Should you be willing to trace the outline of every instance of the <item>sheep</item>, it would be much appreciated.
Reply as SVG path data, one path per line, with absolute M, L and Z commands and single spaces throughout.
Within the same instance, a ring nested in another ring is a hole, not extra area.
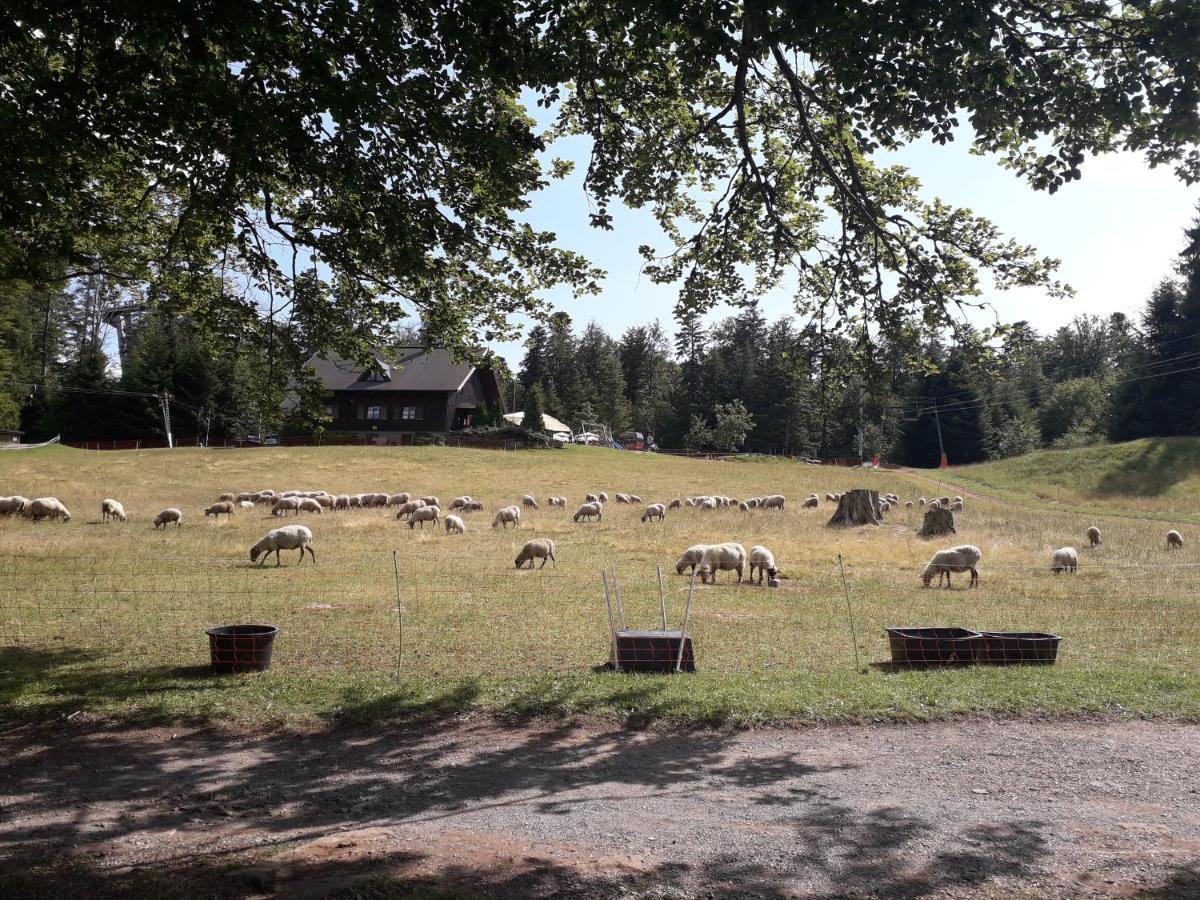
M 784 495 L 772 495 L 763 499 L 762 505 L 764 509 L 777 509 L 782 510 L 784 509 L 785 499 Z
M 616 502 L 619 504 L 629 504 L 633 502 L 631 497 L 627 494 L 623 493 L 617 493 L 615 496 Z
M 453 499 L 448 508 L 450 510 L 456 510 L 461 509 L 471 502 L 472 498 L 468 495 L 464 495 Z
M 236 499 L 240 499 L 243 497 L 248 497 L 248 494 L 243 494 L 235 496 L 233 493 L 227 492 L 219 495 L 218 502 L 230 501 L 231 502 Z
M 1090 547 L 1094 549 L 1096 547 L 1102 544 L 1102 534 L 1100 529 L 1095 526 L 1090 526 L 1086 532 Z
M 982 554 L 978 547 L 971 545 L 962 545 L 957 547 L 936 552 L 930 560 L 922 574 L 922 580 L 925 587 L 929 587 L 933 576 L 937 574 L 940 585 L 944 575 L 947 589 L 951 586 L 951 572 L 970 572 L 970 587 L 975 587 L 979 584 L 977 566 L 981 559 Z
M 682 509 L 682 502 L 680 498 L 673 498 L 667 505 L 667 510 Z
M 719 571 L 736 571 L 739 584 L 743 578 L 747 556 L 744 546 L 739 543 L 728 542 L 707 547 L 702 556 L 699 571 L 702 582 L 716 584 L 716 576 Z
M 1077 550 L 1073 547 L 1063 547 L 1053 552 L 1050 569 L 1056 575 L 1063 571 L 1067 571 L 1073 574 L 1077 571 L 1078 561 Z
M 609 496 L 606 492 L 602 491 L 598 493 L 597 498 L 598 501 L 605 504 L 609 502 Z
M 441 506 L 439 499 L 435 496 L 428 496 L 420 498 L 426 506 Z
M 527 560 L 531 570 L 535 559 L 542 559 L 542 564 L 540 568 L 544 568 L 547 561 L 555 562 L 556 567 L 554 540 L 544 538 L 531 540 L 525 543 L 515 560 L 515 567 L 521 569 Z
M 220 514 L 233 515 L 234 511 L 234 506 L 232 502 L 228 501 L 224 501 L 210 505 L 204 509 L 204 513 L 205 517 L 212 515 L 219 520 Z
M 334 510 L 348 510 L 350 507 L 350 499 L 349 495 L 339 495 L 334 498 Z
M 71 519 L 71 515 L 65 506 L 56 498 L 50 497 L 32 499 L 26 503 L 22 510 L 23 515 L 35 521 L 45 518 L 59 518 L 65 523 Z
M 836 498 L 832 492 L 827 492 L 825 498 L 827 502 L 834 502 Z
M 956 496 L 953 498 L 953 502 L 958 503 L 960 503 L 965 502 L 964 501 L 962 496 Z
M 300 553 L 300 561 L 302 563 L 306 549 L 315 565 L 315 553 L 311 545 L 313 538 L 311 530 L 303 525 L 294 524 L 271 530 L 250 548 L 249 554 L 252 564 L 262 555 L 261 566 L 271 552 L 275 552 L 277 568 L 280 564 L 280 550 L 298 549 Z
M 319 504 L 322 509 L 333 509 L 336 497 L 324 493 L 312 499 L 313 499 Z
M 248 500 L 244 500 L 242 501 L 238 501 L 237 508 L 248 509 L 253 509 L 255 506 L 255 502 Z
M 481 511 L 484 509 L 484 505 L 482 501 L 476 500 L 473 499 L 461 508 L 463 512 L 477 511 Z
M 909 501 L 905 501 L 905 508 L 908 509 L 913 509 L 914 507 L 914 502 L 910 500 Z
M 696 502 L 695 498 L 691 497 L 687 497 L 684 502 L 687 507 L 692 507 L 696 506 Z
M 708 497 L 700 502 L 700 508 L 705 509 L 716 509 L 718 506 L 718 502 L 716 498 Z
M 1169 550 L 1182 549 L 1184 545 L 1182 536 L 1180 532 L 1176 530 L 1172 530 L 1167 533 L 1167 549 Z
M 520 508 L 516 506 L 507 506 L 498 510 L 493 520 L 491 527 L 495 528 L 498 525 L 506 529 L 508 524 L 513 524 L 515 528 L 519 528 L 519 523 L 521 512 Z
M 127 521 L 127 517 L 123 505 L 117 500 L 107 498 L 102 501 L 101 506 L 102 520 L 106 522 L 112 520 L 123 522 Z
M 296 497 L 300 496 L 301 492 L 294 490 L 288 490 L 279 495 L 280 498 L 287 498 Z
M 918 498 L 917 504 L 921 507 L 927 506 L 927 500 L 924 496 Z
M 745 501 L 741 501 L 738 505 L 739 510 L 744 511 L 749 511 L 750 507 Z
M 348 499 L 349 501 L 349 508 L 360 508 L 363 506 L 362 499 L 362 495 L 350 495 Z
M 937 509 L 941 508 L 940 500 L 936 499 L 929 501 L 929 509 Z
M 21 513 L 30 501 L 25 497 L 18 495 L 0 498 L 0 515 L 10 516 L 16 514 Z
M 437 525 L 439 521 L 441 511 L 439 507 L 435 505 L 427 505 L 418 509 L 412 513 L 409 519 L 410 529 L 414 528 L 417 523 L 421 524 L 422 529 L 427 520 Z
M 663 503 L 654 503 L 646 506 L 641 517 L 641 522 L 644 523 L 649 520 L 657 518 L 660 523 L 665 521 L 665 515 L 666 509 Z
M 963 502 L 959 500 L 953 502 L 950 507 L 951 511 L 956 512 L 962 512 L 964 508 Z
M 556 496 L 554 497 L 549 497 L 547 501 L 550 506 L 555 507 L 560 507 L 565 508 L 567 504 L 567 497 Z
M 294 496 L 281 496 L 275 502 L 272 507 L 272 515 L 278 517 L 285 516 L 288 510 L 294 511 L 298 516 L 299 512 L 299 505 L 301 498 Z
M 778 570 L 774 556 L 767 548 L 757 545 L 751 548 L 749 555 L 749 581 L 753 582 L 755 567 L 759 569 L 759 585 L 763 583 L 764 572 L 770 581 L 775 581 Z
M 639 504 L 643 502 L 643 499 L 638 495 L 634 494 L 630 494 L 629 497 L 630 501 L 635 504 Z
M 315 498 L 303 497 L 297 499 L 297 516 L 301 511 L 320 514 L 323 510 L 322 504 Z
M 182 525 L 182 512 L 177 508 L 166 508 L 159 512 L 153 520 L 154 529 L 161 527 L 165 529 L 168 524 L 174 522 L 178 528 Z
M 426 505 L 423 500 L 411 500 L 399 506 L 395 518 L 398 520 L 407 516 L 410 517 L 418 510 Z
M 748 498 L 745 502 L 748 508 L 753 509 L 758 508 L 761 502 L 759 498 Z
M 812 494 L 803 501 L 802 508 L 819 508 L 819 499 L 816 494 Z
M 693 573 L 700 564 L 704 553 L 708 549 L 708 545 L 702 544 L 698 544 L 690 547 L 681 555 L 677 562 L 676 567 L 677 574 L 682 575 L 684 568 L 690 567 Z
M 573 516 L 573 522 L 579 522 L 581 518 L 588 520 L 594 517 L 598 521 L 602 521 L 602 515 L 603 505 L 598 501 L 593 501 L 579 506 Z
M 587 493 L 585 497 L 585 502 L 590 503 L 599 501 L 598 495 L 591 493 Z
M 451 514 L 444 517 L 444 526 L 447 534 L 465 534 L 465 524 L 459 516 Z
M 535 498 L 531 495 L 523 495 L 522 500 L 522 505 L 527 508 L 538 509 L 539 507 Z
M 408 502 L 412 499 L 410 494 L 406 492 L 401 492 L 389 495 L 386 505 L 390 507 L 393 506 L 398 506 Z
M 949 496 L 939 497 L 939 502 L 942 507 L 948 507 L 952 504 Z

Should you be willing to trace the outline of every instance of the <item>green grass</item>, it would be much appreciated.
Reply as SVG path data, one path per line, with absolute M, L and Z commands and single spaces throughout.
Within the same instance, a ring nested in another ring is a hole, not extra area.
M 1007 463 L 952 470 L 951 477 L 1019 503 L 969 500 L 956 538 L 985 551 L 979 590 L 924 590 L 918 574 L 935 546 L 915 538 L 919 510 L 896 510 L 883 527 L 835 531 L 824 526 L 832 509 L 800 510 L 801 497 L 863 485 L 913 498 L 934 493 L 926 475 L 813 467 L 768 460 L 714 462 L 580 448 L 522 453 L 374 447 L 101 453 L 64 449 L 0 454 L 0 492 L 59 496 L 75 514 L 68 525 L 0 519 L 0 717 L 17 722 L 80 714 L 263 727 L 402 720 L 478 711 L 504 718 L 583 715 L 647 722 L 726 724 L 928 719 L 961 714 L 1098 713 L 1200 717 L 1198 572 L 1192 548 L 1167 555 L 1160 521 L 1188 491 L 1183 448 L 1174 465 L 1180 477 L 1160 493 L 1095 499 L 1130 516 L 1105 524 L 1105 545 L 1084 555 L 1079 576 L 1055 578 L 1046 570 L 1050 551 L 1069 542 L 1081 547 L 1090 518 L 1069 504 L 1037 499 L 1043 473 L 1059 471 L 1036 455 L 1025 459 L 1025 478 Z M 621 676 L 595 670 L 608 658 L 608 621 L 599 571 L 616 565 L 628 624 L 649 627 L 660 618 L 656 566 L 663 566 L 669 621 L 679 623 L 689 587 L 672 565 L 685 546 L 720 539 L 770 546 L 786 577 L 778 591 L 723 581 L 696 589 L 689 628 L 698 646 L 699 674 L 666 678 Z M 467 535 L 409 528 L 381 509 L 301 518 L 314 530 L 318 565 L 251 567 L 245 551 L 276 522 L 260 508 L 217 523 L 199 513 L 219 492 L 270 487 L 352 492 L 381 490 L 481 497 L 489 512 L 467 516 Z M 942 672 L 889 672 L 885 625 L 955 624 L 997 630 L 1050 630 L 1065 636 L 1060 663 L 1052 668 L 973 669 Z M 567 509 L 529 511 L 519 532 L 490 529 L 491 511 L 528 493 L 566 495 L 573 504 L 595 490 L 637 492 L 648 502 L 701 493 L 789 495 L 786 512 L 678 510 L 662 525 L 640 525 L 640 509 L 610 503 L 601 524 L 574 525 Z M 271 621 L 282 628 L 271 673 L 219 679 L 207 674 L 204 626 L 233 621 Z M 1146 451 L 1131 445 L 1096 450 L 1092 466 L 1073 465 L 1077 498 Z M 522 541 L 549 536 L 559 545 L 557 567 L 518 573 L 511 563 Z M 99 500 L 122 499 L 131 517 L 125 525 L 99 525 Z M 169 504 L 185 510 L 184 528 L 154 531 L 149 520 Z M 843 560 L 856 640 L 852 637 L 838 557 Z M 394 551 L 404 620 L 401 656 Z

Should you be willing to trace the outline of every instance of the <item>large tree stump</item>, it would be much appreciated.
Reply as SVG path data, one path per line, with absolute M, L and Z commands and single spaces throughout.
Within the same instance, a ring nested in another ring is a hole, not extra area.
M 847 527 L 865 525 L 880 525 L 879 496 L 877 491 L 861 489 L 845 491 L 840 497 L 837 510 L 826 526 Z
M 947 508 L 927 508 L 924 514 L 922 527 L 918 535 L 925 538 L 956 533 L 953 512 Z

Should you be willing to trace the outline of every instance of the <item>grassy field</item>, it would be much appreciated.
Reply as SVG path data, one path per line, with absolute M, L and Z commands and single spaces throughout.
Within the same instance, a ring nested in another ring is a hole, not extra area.
M 934 495 L 933 474 L 846 470 L 766 460 L 717 462 L 620 453 L 592 448 L 516 453 L 425 448 L 343 448 L 97 453 L 60 448 L 0 454 L 0 493 L 59 497 L 75 514 L 69 525 L 0 519 L 0 715 L 15 721 L 80 713 L 265 726 L 422 717 L 473 709 L 504 716 L 585 714 L 632 719 L 722 723 L 930 718 L 963 713 L 1103 712 L 1192 717 L 1200 715 L 1200 575 L 1191 534 L 1183 553 L 1165 553 L 1165 524 L 1200 486 L 1184 462 L 1200 445 L 1180 441 L 1161 451 L 1146 443 L 1072 453 L 1098 456 L 1055 466 L 1062 453 L 951 471 L 952 484 L 1000 499 L 969 498 L 956 541 L 976 543 L 985 552 L 979 590 L 924 590 L 918 576 L 935 545 L 917 539 L 918 511 L 896 510 L 882 528 L 827 529 L 831 508 L 800 510 L 802 496 L 865 486 L 911 498 Z M 663 566 L 669 621 L 679 623 L 689 584 L 674 572 L 674 560 L 689 544 L 718 540 L 765 544 L 774 551 L 786 578 L 778 590 L 734 583 L 697 587 L 690 625 L 698 647 L 698 675 L 673 678 L 631 677 L 596 671 L 608 656 L 608 622 L 599 572 L 615 565 L 629 626 L 653 627 L 660 618 L 656 566 Z M 483 499 L 488 511 L 467 516 L 467 535 L 409 528 L 383 509 L 301 517 L 314 531 L 318 565 L 250 566 L 247 548 L 277 522 L 262 508 L 216 522 L 200 513 L 221 491 L 269 488 L 434 493 L 445 502 L 461 493 Z M 933 624 L 1000 630 L 1049 630 L 1065 637 L 1057 667 L 891 672 L 884 626 Z M 588 490 L 639 493 L 647 502 L 700 493 L 788 495 L 786 512 L 678 510 L 663 525 L 640 524 L 641 509 L 609 503 L 603 523 L 573 525 L 570 512 Z M 206 626 L 233 621 L 270 621 L 282 628 L 270 674 L 219 679 L 206 675 Z M 571 508 L 528 511 L 518 532 L 489 528 L 492 511 L 526 494 L 568 496 Z M 1122 471 L 1132 492 L 1137 459 L 1167 452 L 1175 469 L 1169 485 L 1146 477 L 1142 494 L 1104 493 Z M 558 565 L 533 572 L 512 567 L 520 543 L 536 535 L 557 541 Z M 1050 551 L 1070 543 L 1082 549 L 1079 575 L 1055 577 L 1047 570 Z M 107 495 L 122 500 L 131 516 L 127 524 L 99 524 L 99 501 Z M 166 505 L 184 510 L 184 527 L 154 531 L 150 519 Z M 1106 512 L 1103 547 L 1083 551 L 1093 510 Z

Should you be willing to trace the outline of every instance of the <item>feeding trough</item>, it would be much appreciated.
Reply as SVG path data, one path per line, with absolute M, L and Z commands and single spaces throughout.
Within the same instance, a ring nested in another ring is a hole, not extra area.
M 1058 648 L 1062 637 L 1051 633 L 1031 632 L 983 632 L 978 655 L 978 662 L 993 665 L 1053 665 L 1056 661 Z
M 270 668 L 273 651 L 273 642 L 280 629 L 271 625 L 224 625 L 205 630 L 209 638 L 211 666 L 214 673 L 219 674 L 264 671 Z
M 666 626 L 666 613 L 662 569 L 658 567 L 658 580 L 662 628 L 655 630 L 626 629 L 620 589 L 614 568 L 611 574 L 611 594 L 608 574 L 602 571 L 602 575 L 611 631 L 611 651 L 610 664 L 614 670 L 621 672 L 639 672 L 662 673 L 695 671 L 695 657 L 692 637 L 687 631 L 691 602 L 695 581 L 694 572 L 686 603 L 682 627 L 678 630 L 668 630 Z
M 917 666 L 959 666 L 973 664 L 981 647 L 982 635 L 978 632 L 959 627 L 888 627 L 887 631 L 893 663 L 900 665 Z

